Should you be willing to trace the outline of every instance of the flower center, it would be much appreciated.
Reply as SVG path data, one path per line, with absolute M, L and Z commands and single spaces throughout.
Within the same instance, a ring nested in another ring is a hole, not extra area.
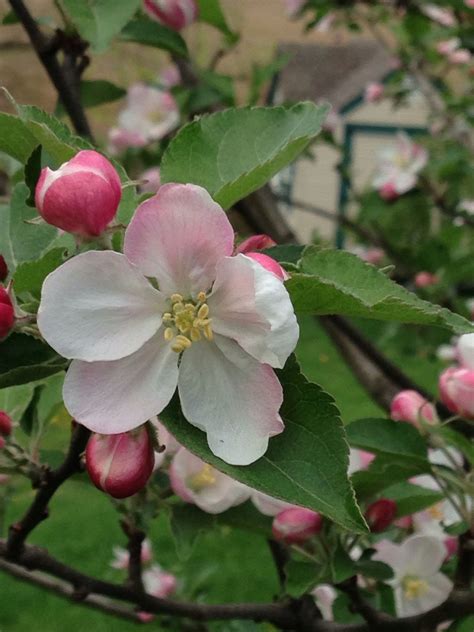
M 428 583 L 418 577 L 414 576 L 405 576 L 402 581 L 402 586 L 404 593 L 405 597 L 409 600 L 413 600 L 421 597 L 427 593 L 428 589 Z
M 170 298 L 170 311 L 163 314 L 162 320 L 165 327 L 164 334 L 164 338 L 171 343 L 171 349 L 177 353 L 180 353 L 191 346 L 193 342 L 200 341 L 203 337 L 207 340 L 213 340 L 213 334 L 209 316 L 209 307 L 206 302 L 206 292 L 199 292 L 195 300 L 191 299 L 184 299 L 182 295 L 178 294 L 173 294 Z
M 198 492 L 207 487 L 214 485 L 216 482 L 215 470 L 212 466 L 208 464 L 204 464 L 202 468 L 199 472 L 192 476 L 187 479 L 187 484 L 194 492 Z
M 444 514 L 443 509 L 441 503 L 437 503 L 427 509 L 427 513 L 435 520 L 442 521 L 444 518 Z

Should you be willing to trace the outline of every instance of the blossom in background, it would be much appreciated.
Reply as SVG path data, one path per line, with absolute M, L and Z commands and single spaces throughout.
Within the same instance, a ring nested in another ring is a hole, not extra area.
M 336 12 L 330 11 L 318 20 L 314 28 L 315 31 L 321 33 L 325 33 L 329 31 L 333 24 L 336 18 Z
M 374 545 L 378 552 L 371 559 L 386 563 L 393 569 L 394 579 L 387 581 L 394 587 L 397 615 L 401 617 L 421 614 L 441 604 L 449 595 L 453 586 L 451 580 L 439 571 L 446 556 L 446 550 L 441 540 L 436 537 L 425 535 L 415 535 L 409 537 L 400 544 L 396 544 L 385 540 Z
M 287 15 L 290 17 L 296 16 L 305 4 L 307 0 L 284 0 Z
M 437 348 L 436 353 L 436 357 L 440 360 L 447 362 L 451 362 L 457 360 L 457 350 L 456 345 L 452 344 L 442 344 Z
M 385 253 L 383 249 L 374 247 L 368 247 L 358 244 L 348 248 L 348 251 L 356 255 L 364 261 L 373 265 L 377 265 L 382 262 L 385 256 Z
M 451 27 L 456 25 L 456 20 L 454 14 L 450 8 L 440 7 L 439 5 L 430 3 L 426 4 L 422 3 L 420 7 L 421 10 L 427 17 L 443 26 L 447 27 Z
M 113 434 L 131 430 L 162 411 L 178 387 L 182 410 L 189 422 L 206 433 L 211 452 L 230 463 L 245 466 L 265 454 L 269 438 L 283 431 L 284 425 L 279 413 L 283 398 L 281 386 L 272 368 L 282 367 L 297 344 L 299 329 L 288 292 L 276 276 L 245 255 L 231 256 L 234 248 L 234 233 L 226 214 L 201 186 L 166 183 L 156 195 L 140 205 L 125 233 L 124 253 L 88 251 L 66 262 L 47 277 L 43 285 L 38 324 L 43 336 L 58 353 L 73 360 L 66 377 L 63 394 L 66 407 L 75 419 L 95 432 Z M 151 285 L 147 277 L 156 278 L 159 290 Z
M 461 335 L 457 342 L 457 347 L 460 363 L 466 368 L 474 370 L 474 333 Z
M 469 419 L 474 419 L 474 369 L 462 367 L 450 367 L 441 373 L 439 380 L 439 387 L 441 399 L 450 411 L 457 415 L 465 417 Z
M 109 131 L 109 149 L 112 153 L 116 154 L 130 147 L 143 147 L 150 143 L 161 139 L 177 127 L 180 119 L 179 108 L 171 93 L 143 83 L 135 83 L 129 88 L 125 107 L 119 113 L 117 125 Z
M 142 182 L 139 187 L 141 193 L 156 193 L 161 184 L 160 170 L 159 167 L 153 167 L 146 170 L 141 174 L 140 179 Z
M 174 64 L 169 64 L 163 69 L 161 71 L 158 77 L 158 82 L 163 88 L 169 89 L 178 85 L 181 83 L 181 76 L 178 67 Z
M 460 211 L 464 211 L 470 215 L 474 215 L 474 199 L 464 199 L 459 202 L 458 210 L 459 209 Z
M 285 509 L 295 506 L 291 504 L 263 493 L 253 490 L 251 493 L 251 500 L 254 505 L 263 515 L 270 516 L 275 516 Z
M 158 598 L 166 598 L 175 592 L 177 587 L 177 578 L 172 574 L 163 570 L 159 565 L 155 564 L 143 572 L 142 577 L 145 590 L 148 594 Z
M 348 475 L 352 475 L 354 473 L 358 471 L 367 469 L 372 461 L 375 459 L 375 455 L 369 452 L 362 450 L 351 448 L 349 455 L 349 460 Z
M 246 486 L 231 478 L 200 459 L 182 447 L 173 458 L 169 471 L 170 481 L 173 491 L 185 501 L 196 505 L 202 510 L 211 514 L 221 513 L 232 507 L 244 502 L 250 497 L 250 489 Z
M 337 592 L 334 587 L 328 584 L 320 584 L 311 591 L 311 595 L 315 598 L 316 604 L 319 609 L 324 620 L 329 621 L 333 621 L 333 604 L 337 597 Z
M 113 549 L 113 558 L 110 564 L 112 568 L 120 570 L 124 570 L 128 568 L 129 560 L 129 552 L 125 549 L 116 545 Z M 148 538 L 143 541 L 142 545 L 141 554 L 141 562 L 145 564 L 150 562 L 153 556 L 152 548 L 150 540 Z
M 304 542 L 312 537 L 321 531 L 323 523 L 323 517 L 318 513 L 306 508 L 294 506 L 283 510 L 275 516 L 272 525 L 272 533 L 274 538 L 287 544 L 295 544 Z
M 366 103 L 372 103 L 377 102 L 381 100 L 384 94 L 384 85 L 378 82 L 371 82 L 366 85 L 364 92 L 364 99 Z
M 374 533 L 378 533 L 387 529 L 394 521 L 397 510 L 397 505 L 392 499 L 382 498 L 375 501 L 368 506 L 364 515 L 371 532 Z
M 151 18 L 174 30 L 179 31 L 188 26 L 197 20 L 199 11 L 197 1 L 195 0 L 144 0 L 143 5 L 146 12 Z
M 372 183 L 373 187 L 377 190 L 382 198 L 388 200 L 396 199 L 400 195 L 412 189 L 417 183 L 418 175 L 426 165 L 428 160 L 428 153 L 422 146 L 412 141 L 406 133 L 399 131 L 394 145 L 384 148 L 379 154 L 379 160 Z
M 469 62 L 472 57 L 470 51 L 465 48 L 461 48 L 461 42 L 460 38 L 456 37 L 448 40 L 443 40 L 436 45 L 437 52 L 446 57 L 451 63 L 458 64 L 464 64 Z
M 426 271 L 421 271 L 416 274 L 414 278 L 414 282 L 416 287 L 421 288 L 429 287 L 435 285 L 439 282 L 439 277 L 436 275 Z
M 413 390 L 400 391 L 392 400 L 391 405 L 390 415 L 393 420 L 406 422 L 410 423 L 419 429 L 422 427 L 421 421 L 430 424 L 436 423 L 437 419 L 437 415 L 434 406 L 430 403 L 417 392 Z

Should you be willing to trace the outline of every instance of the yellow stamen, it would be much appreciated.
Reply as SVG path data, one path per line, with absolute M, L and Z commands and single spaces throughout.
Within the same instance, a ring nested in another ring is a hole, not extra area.
M 215 470 L 210 464 L 205 464 L 200 471 L 194 475 L 188 478 L 187 483 L 190 488 L 195 492 L 198 492 L 207 487 L 214 485 L 216 482 Z
M 206 296 L 205 292 L 202 292 L 202 291 L 198 293 L 197 297 L 197 301 L 201 303 L 204 303 L 206 300 Z
M 183 348 L 184 349 L 191 347 L 191 341 L 187 337 L 182 335 L 178 335 L 177 337 L 176 335 L 176 343 L 179 343 Z
M 192 342 L 195 342 L 201 340 L 201 334 L 199 329 L 194 327 L 192 327 L 190 331 L 190 337 Z
M 197 315 L 199 319 L 206 319 L 209 314 L 209 308 L 207 304 L 203 304 L 199 309 Z
M 429 587 L 426 581 L 414 576 L 406 576 L 402 581 L 402 586 L 404 593 L 405 597 L 409 600 L 413 600 L 421 597 L 427 593 Z
M 196 300 L 190 299 L 184 299 L 182 295 L 177 293 L 171 295 L 170 299 L 171 307 L 171 311 L 163 313 L 163 322 L 166 326 L 164 333 L 165 340 L 172 343 L 171 347 L 173 351 L 180 353 L 189 348 L 193 342 L 197 342 L 203 338 L 210 341 L 213 337 L 209 307 L 206 302 L 206 296 L 205 292 L 199 292 Z
M 174 330 L 171 328 L 169 327 L 165 329 L 164 334 L 164 339 L 169 342 L 174 339 Z
M 427 513 L 435 520 L 436 520 L 440 521 L 444 519 L 444 514 L 441 503 L 437 503 L 427 509 Z
M 173 293 L 175 294 L 172 294 L 170 299 L 172 303 L 176 303 L 181 302 L 182 304 L 183 300 L 184 300 L 182 295 L 177 293 Z
M 210 323 L 204 326 L 203 331 L 204 337 L 209 341 L 213 340 L 213 332 Z

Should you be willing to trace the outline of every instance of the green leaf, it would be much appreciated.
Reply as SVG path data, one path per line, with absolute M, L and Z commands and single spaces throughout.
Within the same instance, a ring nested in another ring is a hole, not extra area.
M 227 23 L 224 13 L 222 11 L 219 0 L 198 0 L 199 12 L 199 20 L 213 26 L 222 32 L 226 37 L 230 45 L 233 44 L 239 39 L 239 35 L 231 30 Z
M 291 559 L 285 565 L 285 572 L 286 578 L 285 585 L 286 593 L 291 596 L 297 598 L 308 592 L 320 581 L 321 572 L 321 568 L 313 562 Z
M 27 436 L 31 436 L 36 429 L 39 423 L 38 412 L 37 408 L 44 386 L 45 385 L 39 385 L 34 388 L 33 396 L 30 402 L 20 420 L 20 427 Z
M 230 526 L 242 530 L 253 532 L 268 537 L 271 532 L 272 519 L 260 513 L 249 500 L 239 506 L 231 508 L 223 513 L 216 515 L 216 524 Z
M 146 17 L 140 17 L 130 22 L 122 31 L 120 35 L 122 40 L 134 42 L 144 45 L 158 48 L 183 57 L 188 57 L 188 52 L 186 44 L 183 38 L 176 32 Z
M 264 184 L 276 173 L 296 158 L 319 132 L 330 106 L 304 102 L 289 108 L 280 106 L 269 108 L 261 107 L 230 109 L 205 116 L 183 127 L 170 143 L 162 159 L 161 168 L 162 182 L 194 183 L 203 186 L 220 205 L 227 208 Z
M 22 183 L 18 183 L 15 187 L 11 196 L 9 217 L 6 222 L 10 238 L 13 260 L 15 265 L 22 262 L 34 260 L 40 257 L 43 253 L 58 235 L 58 231 L 55 227 L 45 224 L 29 224 L 25 222 L 31 220 L 38 218 L 39 216 L 36 210 L 28 206 L 27 202 L 29 195 L 28 187 Z
M 356 492 L 357 498 L 361 499 L 370 498 L 377 495 L 389 487 L 397 483 L 405 481 L 416 475 L 428 473 L 430 470 L 430 466 L 428 462 L 421 459 L 413 458 L 395 457 L 391 455 L 381 454 L 372 462 L 367 470 L 359 471 L 354 473 L 351 478 L 354 487 Z
M 286 263 L 297 264 L 301 257 L 305 247 L 301 245 L 291 244 L 287 244 L 281 245 L 274 246 L 270 248 L 264 249 L 262 252 L 266 254 L 281 263 Z
M 382 454 L 409 459 L 423 463 L 427 463 L 427 450 L 425 442 L 416 428 L 410 424 L 398 422 L 388 419 L 361 419 L 346 425 L 346 434 L 350 445 L 357 448 L 371 452 L 377 455 Z
M 330 566 L 332 582 L 336 584 L 342 582 L 356 574 L 357 572 L 355 563 L 344 549 L 339 543 L 330 560 Z
M 33 262 L 26 262 L 19 265 L 16 270 L 14 277 L 14 286 L 17 295 L 27 292 L 36 298 L 40 299 L 42 285 L 44 280 L 48 274 L 54 270 L 63 263 L 65 253 L 64 248 L 55 248 L 46 253 L 41 259 Z
M 176 398 L 159 417 L 178 441 L 199 457 L 235 479 L 253 488 L 285 501 L 308 507 L 325 515 L 340 525 L 355 532 L 365 532 L 365 524 L 358 508 L 347 476 L 348 460 L 348 449 L 341 420 L 333 399 L 318 386 L 309 382 L 300 371 L 295 359 L 290 357 L 285 368 L 278 372 L 284 391 L 284 402 L 280 412 L 285 424 L 284 433 L 271 439 L 266 454 L 256 462 L 246 467 L 232 466 L 213 455 L 208 447 L 205 434 L 188 423 L 183 416 Z
M 204 512 L 192 505 L 183 505 L 170 505 L 169 510 L 169 515 L 170 529 L 173 536 L 178 556 L 181 560 L 185 560 L 190 557 L 194 548 L 197 539 L 201 533 L 207 532 L 214 527 L 214 516 Z
M 16 386 L 0 390 L 0 410 L 4 410 L 15 420 L 19 420 L 27 407 L 33 394 L 33 385 L 29 384 L 23 384 L 25 385 Z
M 0 389 L 23 384 L 46 378 L 65 369 L 67 365 L 67 361 L 56 354 L 51 348 L 37 340 L 24 334 L 13 333 L 0 344 Z
M 13 12 L 12 10 L 7 13 L 6 13 L 1 21 L 2 26 L 3 25 L 10 25 L 19 23 L 19 19 L 14 11 Z
M 82 37 L 90 43 L 95 52 L 103 52 L 108 46 L 111 40 L 118 34 L 134 15 L 140 5 L 140 0 L 83 0 L 79 2 L 75 0 L 61 0 L 64 10 Z
M 0 112 L 0 150 L 19 161 L 23 163 L 27 161 L 33 151 L 38 144 L 33 134 L 29 131 L 21 120 L 17 117 L 6 113 Z
M 126 95 L 126 90 L 106 80 L 90 80 L 81 82 L 80 87 L 81 102 L 84 108 L 92 108 L 107 103 L 117 101 Z M 63 104 L 59 101 L 56 108 L 56 116 L 62 116 L 66 113 Z
M 366 263 L 356 256 L 346 251 L 319 248 L 315 246 L 309 246 L 304 252 L 300 266 L 301 273 L 293 274 L 291 279 L 286 284 L 296 311 L 321 315 L 336 314 L 417 324 L 434 325 L 446 328 L 458 334 L 473 332 L 474 328 L 466 319 L 443 308 L 420 299 L 414 294 L 392 281 L 382 272 L 375 267 Z
M 393 578 L 393 571 L 391 567 L 384 563 L 378 561 L 361 559 L 356 564 L 356 573 L 380 581 L 386 581 Z
M 472 442 L 454 429 L 446 426 L 434 425 L 429 427 L 430 434 L 438 436 L 449 445 L 460 450 L 473 467 L 474 465 L 474 446 Z
M 397 505 L 397 511 L 396 516 L 401 517 L 418 512 L 430 507 L 443 500 L 444 494 L 410 483 L 404 481 L 391 486 L 384 490 L 383 498 L 388 498 L 394 500 Z

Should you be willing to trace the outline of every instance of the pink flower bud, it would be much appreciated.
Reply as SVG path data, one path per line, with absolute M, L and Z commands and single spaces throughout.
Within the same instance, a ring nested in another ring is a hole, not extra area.
M 409 515 L 407 515 L 399 518 L 393 522 L 394 525 L 401 529 L 411 529 L 413 526 L 413 518 Z
M 439 388 L 442 401 L 453 413 L 470 419 L 474 419 L 474 369 L 450 367 L 441 373 L 439 380 Z
M 235 250 L 235 254 L 246 254 L 257 251 L 276 246 L 276 242 L 269 236 L 265 234 L 258 234 L 250 237 L 241 242 L 239 246 Z
M 400 196 L 395 186 L 392 182 L 387 182 L 379 189 L 379 193 L 380 197 L 386 201 L 393 201 L 395 200 Z
M 177 587 L 177 580 L 175 576 L 163 570 L 159 565 L 155 564 L 143 573 L 143 581 L 146 592 L 154 597 L 165 598 L 169 596 L 175 592 Z
M 6 262 L 3 256 L 1 254 L 0 257 L 0 282 L 4 282 L 8 275 L 8 267 Z
M 379 101 L 383 96 L 384 92 L 384 88 L 383 84 L 376 82 L 371 82 L 366 85 L 364 93 L 364 99 L 366 103 L 373 103 Z
M 470 62 L 472 57 L 471 52 L 467 49 L 461 48 L 449 54 L 448 58 L 451 63 L 456 64 L 466 64 Z
M 465 0 L 465 5 L 469 8 L 470 8 L 474 9 L 474 0 Z
M 456 555 L 459 547 L 458 537 L 451 536 L 446 538 L 445 538 L 443 542 L 447 552 L 446 556 L 445 561 L 447 561 L 455 555 Z
M 144 0 L 144 8 L 148 15 L 153 19 L 174 30 L 179 31 L 194 22 L 198 16 L 198 6 L 196 0 Z
M 100 235 L 115 215 L 121 198 L 121 184 L 119 176 L 110 162 L 103 155 L 91 150 L 79 151 L 76 156 L 55 171 L 48 168 L 42 169 L 35 193 L 35 201 L 37 209 L 46 222 L 65 231 L 88 237 L 95 237 Z
M 397 509 L 395 501 L 383 498 L 371 503 L 366 510 L 365 517 L 372 533 L 378 533 L 383 531 L 389 527 L 393 522 Z
M 258 263 L 267 270 L 271 272 L 281 280 L 283 281 L 289 278 L 289 276 L 279 263 L 269 256 L 262 253 L 256 252 L 250 252 L 245 255 Z
M 275 539 L 289 544 L 302 543 L 321 531 L 323 519 L 320 514 L 309 509 L 298 507 L 292 507 L 282 511 L 274 518 L 272 526 L 272 532 Z
M 439 277 L 426 271 L 422 271 L 417 273 L 414 279 L 415 286 L 419 288 L 423 288 L 431 286 L 437 284 L 439 281 Z
M 390 415 L 393 420 L 398 421 L 402 421 L 410 423 L 420 429 L 420 419 L 428 423 L 432 424 L 436 423 L 437 418 L 435 408 L 417 392 L 413 390 L 405 390 L 398 393 L 393 399 L 391 403 L 391 411 Z
M 13 305 L 11 300 L 5 288 L 0 285 L 0 340 L 6 337 L 12 328 L 14 323 L 15 318 Z
M 7 411 L 0 411 L 0 435 L 7 436 L 11 435 L 12 429 L 12 422 L 11 417 L 5 412 Z
M 93 434 L 89 440 L 86 450 L 86 467 L 92 481 L 96 487 L 116 498 L 125 498 L 138 492 L 145 486 L 154 468 L 154 455 L 152 443 L 146 426 L 142 425 L 137 429 L 129 432 L 112 435 Z

